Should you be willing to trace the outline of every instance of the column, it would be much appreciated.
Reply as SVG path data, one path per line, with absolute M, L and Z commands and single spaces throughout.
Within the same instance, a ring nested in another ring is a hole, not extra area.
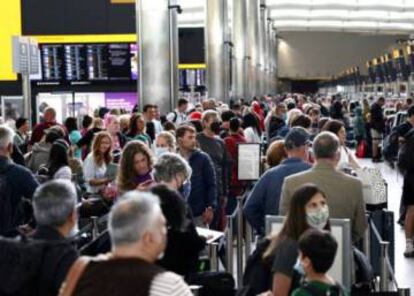
M 246 73 L 247 69 L 246 48 L 246 35 L 247 31 L 246 26 L 247 19 L 246 18 L 246 2 L 239 0 L 233 0 L 232 39 L 234 47 L 233 48 L 234 63 L 233 80 L 233 97 L 236 99 L 243 98 L 247 98 L 247 77 Z
M 260 26 L 259 43 L 260 47 L 259 54 L 259 62 L 260 66 L 259 71 L 259 94 L 262 95 L 266 94 L 266 60 L 265 62 L 266 56 L 266 32 L 267 16 L 268 10 L 266 6 L 266 0 L 261 0 L 260 9 Z
M 157 104 L 162 113 L 166 113 L 173 109 L 178 96 L 178 32 L 176 20 L 176 8 L 172 7 L 176 4 L 176 0 L 140 0 L 136 2 L 136 19 L 138 39 L 139 65 L 138 83 L 139 103 L 141 110 L 145 104 Z
M 248 95 L 247 99 L 250 100 L 254 96 L 258 95 L 258 67 L 260 62 L 259 59 L 259 1 L 261 0 L 246 0 L 247 16 L 247 55 L 249 60 L 247 70 L 248 79 L 247 83 L 248 87 L 247 93 Z
M 207 80 L 207 88 L 209 97 L 224 101 L 228 101 L 229 92 L 228 85 L 228 78 L 225 73 L 228 73 L 228 60 L 226 46 L 226 33 L 228 32 L 227 11 L 227 0 L 206 0 L 206 21 L 205 30 L 206 48 Z

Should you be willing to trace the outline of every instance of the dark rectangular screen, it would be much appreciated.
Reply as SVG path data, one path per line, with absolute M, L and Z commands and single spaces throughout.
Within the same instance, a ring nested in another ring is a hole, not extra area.
M 182 64 L 199 64 L 205 62 L 205 57 L 204 53 L 205 49 L 204 40 L 204 28 L 179 28 L 179 62 Z
M 82 44 L 64 45 L 64 54 L 65 68 L 66 80 L 71 81 L 83 81 L 87 80 L 87 61 L 86 46 Z
M 56 44 L 58 45 L 41 45 L 41 64 L 42 68 L 43 80 L 48 81 L 60 81 L 64 79 L 64 49 L 63 45 Z
M 108 67 L 109 65 L 108 71 L 110 80 L 131 80 L 131 59 L 130 44 L 125 43 L 123 44 L 108 44 Z

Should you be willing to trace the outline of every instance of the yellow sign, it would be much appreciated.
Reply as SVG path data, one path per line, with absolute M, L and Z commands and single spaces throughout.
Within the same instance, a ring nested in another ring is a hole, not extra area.
M 36 39 L 39 44 L 57 44 L 78 43 L 107 43 L 126 42 L 133 43 L 137 42 L 137 35 L 133 34 L 101 34 L 97 35 L 57 35 L 35 36 L 30 36 Z
M 400 53 L 399 49 L 395 49 L 393 52 L 394 59 L 396 59 L 400 57 Z
M 111 0 L 111 4 L 131 4 L 135 3 L 135 0 Z
M 0 0 L 0 68 L 0 80 L 16 80 L 17 76 L 13 73 L 12 68 L 12 35 L 21 35 L 21 9 L 20 0 Z

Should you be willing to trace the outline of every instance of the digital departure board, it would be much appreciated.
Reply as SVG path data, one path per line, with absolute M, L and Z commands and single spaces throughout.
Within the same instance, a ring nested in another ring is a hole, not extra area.
M 131 57 L 130 44 L 123 44 L 108 44 L 108 72 L 110 80 L 131 80 Z
M 86 46 L 81 44 L 77 44 L 73 45 L 64 45 L 64 56 L 65 74 L 66 80 L 71 81 L 84 81 L 88 79 L 87 70 L 87 63 Z
M 86 45 L 87 51 L 86 49 L 87 55 L 87 66 L 88 80 L 94 81 L 97 80 L 108 80 L 108 52 L 106 44 L 94 44 L 90 45 Z
M 48 81 L 59 81 L 64 79 L 64 49 L 63 45 L 41 45 L 41 62 L 42 68 L 43 80 Z

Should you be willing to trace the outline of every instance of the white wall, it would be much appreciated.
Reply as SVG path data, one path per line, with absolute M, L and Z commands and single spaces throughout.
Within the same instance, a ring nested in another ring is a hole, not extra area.
M 279 34 L 280 38 L 278 48 L 278 59 L 279 63 L 278 72 L 279 77 L 284 78 L 300 79 L 309 78 L 317 79 L 322 78 L 329 78 L 349 68 L 356 66 L 360 67 L 361 73 L 366 74 L 365 62 L 392 50 L 392 48 L 397 46 L 396 40 L 405 37 L 397 35 L 374 35 L 351 33 L 329 32 L 285 32 Z

